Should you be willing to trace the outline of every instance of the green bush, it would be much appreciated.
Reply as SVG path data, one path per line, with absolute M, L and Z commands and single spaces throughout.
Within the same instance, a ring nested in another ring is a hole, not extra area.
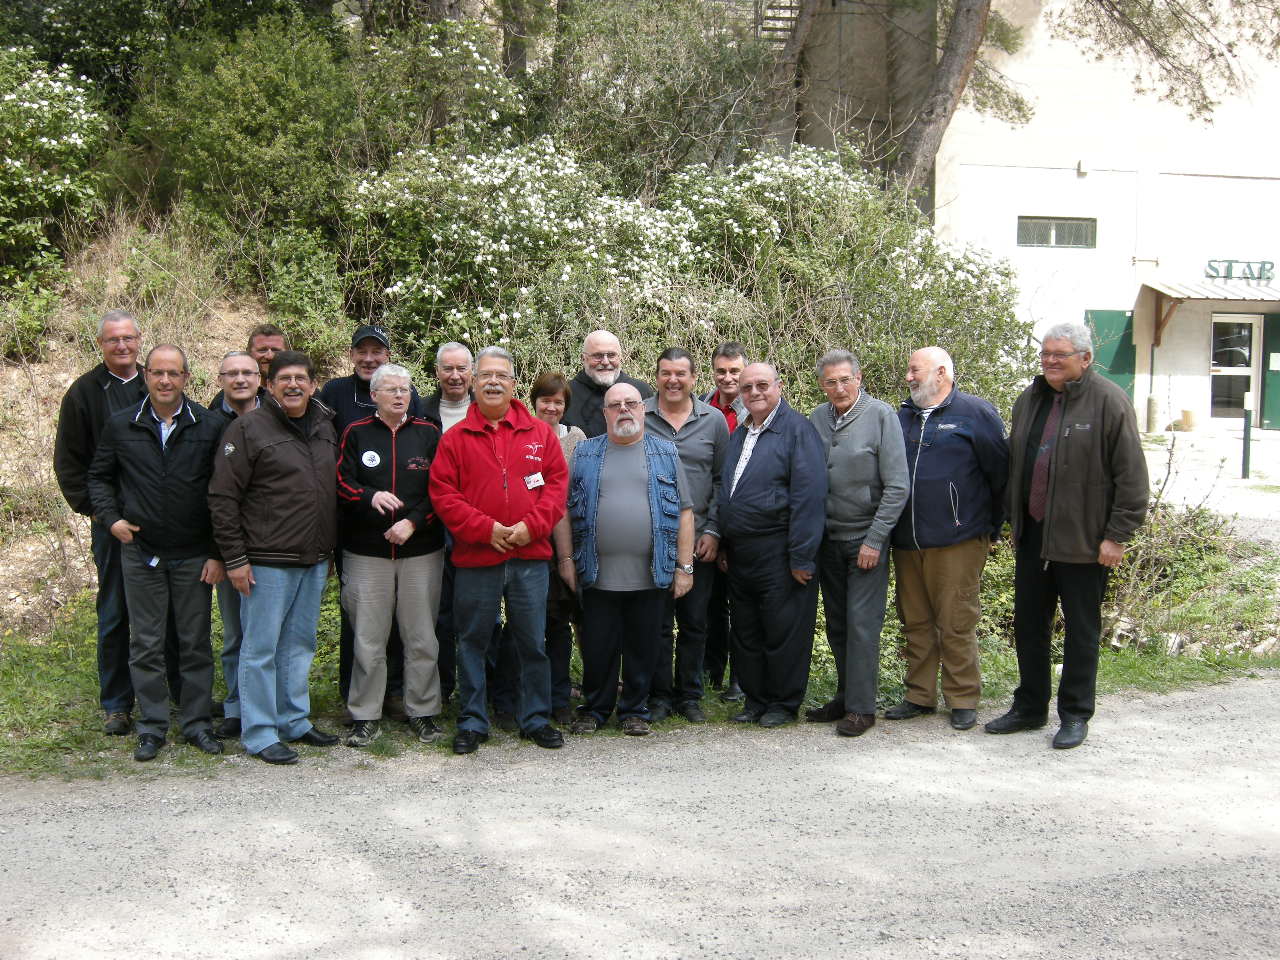
M 62 261 L 57 245 L 59 225 L 63 220 L 89 218 L 98 197 L 98 179 L 91 169 L 91 160 L 105 139 L 109 123 L 98 110 L 88 84 L 75 80 L 65 67 L 45 68 L 28 49 L 0 49 L 0 286 L 55 269 Z
M 33 287 L 28 281 L 20 281 L 0 297 L 0 356 L 10 360 L 38 360 L 42 355 L 49 317 L 60 301 L 60 292 L 54 289 Z
M 209 34 L 176 44 L 166 59 L 152 58 L 143 81 L 143 92 L 130 121 L 133 138 L 160 154 L 160 167 L 171 178 L 168 189 L 183 189 L 196 205 L 220 213 L 239 228 L 299 224 L 305 227 L 321 222 L 332 213 L 337 194 L 340 155 L 351 134 L 354 118 L 351 78 L 338 53 L 336 40 L 300 17 L 283 18 L 267 16 L 229 41 Z

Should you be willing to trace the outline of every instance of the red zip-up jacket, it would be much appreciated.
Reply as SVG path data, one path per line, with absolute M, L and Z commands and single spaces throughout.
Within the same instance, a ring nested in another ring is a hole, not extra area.
M 569 473 L 557 437 L 547 424 L 531 415 L 524 405 L 513 399 L 508 411 L 496 427 L 491 426 L 474 402 L 461 422 L 443 434 L 429 475 L 430 499 L 438 515 L 454 536 L 452 560 L 457 567 L 489 567 L 511 559 L 551 559 L 550 532 L 565 511 Z M 502 554 L 490 544 L 494 521 L 510 527 L 523 520 L 531 536 L 530 544 Z

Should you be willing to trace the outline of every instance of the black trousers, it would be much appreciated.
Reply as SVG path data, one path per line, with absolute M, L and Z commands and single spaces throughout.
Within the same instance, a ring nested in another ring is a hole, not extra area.
M 694 562 L 693 583 L 688 593 L 677 600 L 672 593 L 667 592 L 657 661 L 649 699 L 677 705 L 700 702 L 703 695 L 702 675 L 708 628 L 708 604 L 716 570 L 714 563 Z
M 737 677 L 730 657 L 732 625 L 730 615 L 728 592 L 728 575 L 715 566 L 707 607 L 707 637 L 704 654 L 704 670 L 713 688 L 717 688 L 725 684 L 725 672 L 728 667 L 730 685 L 737 683 Z
M 649 719 L 648 697 L 659 648 L 661 625 L 665 608 L 664 590 L 611 591 L 589 588 L 582 592 L 582 628 L 580 648 L 583 665 L 583 712 L 592 714 L 599 724 L 604 724 L 616 708 L 620 720 L 634 716 Z M 617 690 L 620 667 L 622 682 L 621 696 Z
M 739 683 L 745 694 L 745 710 L 755 713 L 781 709 L 795 716 L 803 700 L 808 680 L 817 606 L 819 581 L 816 573 L 807 584 L 800 584 L 791 576 L 786 535 L 733 539 L 729 554 L 729 593 L 733 623 L 732 654 Z
M 1110 570 L 1101 564 L 1048 562 L 1041 559 L 1043 525 L 1024 515 L 1022 536 L 1016 550 L 1014 634 L 1021 681 L 1014 695 L 1013 709 L 1022 714 L 1046 716 L 1051 695 L 1051 665 L 1050 646 L 1055 610 L 1060 602 L 1065 626 L 1063 665 L 1058 691 L 1058 710 L 1060 718 L 1090 719 L 1094 713 L 1101 624 L 1101 606 Z
M 567 709 L 571 704 L 572 681 L 571 676 L 571 664 L 573 633 L 573 621 L 579 612 L 576 594 L 568 589 L 553 565 L 550 573 L 545 632 L 545 647 L 551 670 L 551 703 L 553 712 Z

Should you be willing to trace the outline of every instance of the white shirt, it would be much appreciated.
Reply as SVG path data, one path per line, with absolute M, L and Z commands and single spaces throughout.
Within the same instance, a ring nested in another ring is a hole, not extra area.
M 746 425 L 746 434 L 743 447 L 737 464 L 735 468 L 730 490 L 731 498 L 736 491 L 736 487 L 750 460 L 759 436 L 771 423 L 781 405 L 780 401 L 767 417 L 765 421 L 757 428 L 748 417 Z

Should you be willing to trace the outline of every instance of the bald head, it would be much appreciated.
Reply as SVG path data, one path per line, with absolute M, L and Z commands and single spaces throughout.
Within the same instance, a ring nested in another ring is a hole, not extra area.
M 781 399 L 781 382 L 776 368 L 772 364 L 760 362 L 748 365 L 743 371 L 739 380 L 740 394 L 754 425 L 758 427 L 763 423 L 778 405 Z
M 591 380 L 601 386 L 609 386 L 616 382 L 621 372 L 622 350 L 618 338 L 609 331 L 601 329 L 589 333 L 583 342 L 582 355 L 583 368 Z
M 919 408 L 934 407 L 949 395 L 954 384 L 954 367 L 950 355 L 939 346 L 929 346 L 917 350 L 910 356 L 905 380 L 913 403 Z
M 605 392 L 603 408 L 608 436 L 611 442 L 625 445 L 636 442 L 642 438 L 644 426 L 643 401 L 637 388 L 631 384 L 618 383 Z

